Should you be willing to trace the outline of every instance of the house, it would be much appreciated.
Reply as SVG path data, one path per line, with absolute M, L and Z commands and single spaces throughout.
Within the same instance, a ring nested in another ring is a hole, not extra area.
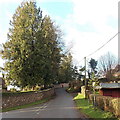
M 117 65 L 114 70 L 114 74 L 113 75 L 116 79 L 117 82 L 120 83 L 120 65 Z
M 100 83 L 99 92 L 100 95 L 107 96 L 116 97 L 120 97 L 120 83 Z
M 120 71 L 119 71 L 115 73 L 114 76 L 116 77 L 120 77 Z
M 120 71 L 117 72 L 112 75 L 116 78 L 116 82 L 119 83 L 120 83 Z

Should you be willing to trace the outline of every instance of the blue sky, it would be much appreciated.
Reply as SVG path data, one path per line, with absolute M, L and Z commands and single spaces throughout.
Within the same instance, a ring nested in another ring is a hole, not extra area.
M 67 15 L 72 13 L 73 11 L 73 4 L 70 2 L 66 3 L 62 2 L 52 2 L 48 3 L 44 3 L 38 4 L 42 7 L 40 8 L 44 10 L 44 8 L 47 12 L 48 10 L 50 15 L 51 14 L 54 16 L 59 16 L 63 18 L 64 19 Z
M 59 18 L 64 19 L 68 14 L 72 14 L 73 10 L 73 6 L 72 2 L 46 2 L 37 1 L 37 7 L 40 7 L 44 14 L 46 14 L 52 16 L 52 19 L 56 21 L 56 23 L 59 25 L 61 25 L 63 21 L 59 20 L 57 22 L 56 19 L 54 19 L 54 16 L 61 17 Z M 18 2 L 14 1 L 12 2 L 8 1 L 10 2 L 1 2 L 0 5 L 1 10 L 0 13 L 0 18 L 2 18 L 1 20 L 0 27 L 3 29 L 0 32 L 6 34 L 10 26 L 9 23 L 12 18 L 12 17 L 15 12 L 15 11 L 20 4 L 21 4 L 22 0 L 18 0 Z M 5 39 L 4 37 L 2 41 L 0 41 L 0 43 L 1 43 L 6 41 L 6 37 L 4 34 Z
M 67 48 L 68 48 L 72 47 L 71 51 L 73 55 L 74 62 L 76 65 L 83 64 L 78 62 L 81 60 L 81 59 L 97 49 L 99 47 L 102 45 L 118 32 L 118 0 L 98 0 L 100 1 L 94 0 L 36 0 L 37 4 L 37 7 L 40 7 L 43 12 L 44 16 L 46 14 L 51 16 L 51 17 L 56 23 L 64 33 L 63 40 L 64 41 Z M 0 9 L 1 7 L 0 16 L 1 20 L 0 25 L 0 35 L 1 41 L 0 39 L 0 44 L 4 43 L 7 39 L 7 33 L 10 26 L 9 27 L 9 22 L 12 18 L 13 14 L 14 14 L 16 9 L 20 4 L 23 0 L 0 0 Z M 118 49 L 118 43 L 117 37 L 113 40 L 101 50 L 97 53 L 90 57 L 96 58 L 97 59 L 102 55 L 109 51 L 116 55 L 117 57 Z M 1 58 L 0 61 L 0 66 L 2 66 L 3 62 Z

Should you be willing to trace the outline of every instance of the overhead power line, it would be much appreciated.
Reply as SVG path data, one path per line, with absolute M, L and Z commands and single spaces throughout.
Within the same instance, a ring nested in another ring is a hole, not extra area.
M 83 58 L 78 62 L 80 63 L 85 59 Z
M 79 61 L 81 62 L 85 59 L 83 58 Z
M 101 49 L 112 40 L 119 34 L 117 33 L 112 37 L 104 44 L 96 50 L 87 56 L 85 57 L 88 57 L 92 55 Z
M 112 37 L 104 44 L 96 50 L 90 54 L 86 56 L 87 58 L 88 57 L 94 54 L 101 49 L 112 40 L 119 34 L 119 32 L 117 33 Z M 81 59 L 79 63 L 82 62 L 85 57 L 83 58 Z

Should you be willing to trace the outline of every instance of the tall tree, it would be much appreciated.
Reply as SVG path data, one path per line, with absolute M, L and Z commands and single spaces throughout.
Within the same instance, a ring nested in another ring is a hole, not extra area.
M 7 60 L 8 60 L 5 65 L 5 69 L 7 72 L 7 73 L 6 77 L 10 84 L 17 85 L 19 86 L 20 85 L 24 87 L 25 86 L 31 84 L 29 85 L 34 85 L 39 81 L 34 77 L 36 76 L 35 63 L 35 53 L 36 35 L 39 29 L 41 21 L 42 16 L 42 12 L 36 7 L 36 4 L 37 3 L 29 1 L 31 2 L 23 2 L 17 9 L 14 15 L 13 14 L 13 19 L 14 20 L 10 21 L 11 28 L 9 30 L 8 36 L 8 40 L 3 46 L 4 48 L 2 57 Z
M 79 79 L 80 73 L 79 75 L 77 66 L 74 66 L 73 69 L 73 76 L 74 80 L 75 80 Z
M 42 11 L 36 6 L 36 2 L 33 2 L 29 1 L 27 2 L 23 2 L 17 9 L 14 15 L 13 14 L 13 19 L 10 23 L 11 27 L 9 30 L 8 37 L 8 41 L 4 44 L 3 45 L 2 55 L 3 59 L 6 59 L 5 70 L 7 72 L 6 77 L 8 84 L 16 85 L 19 86 L 23 87 L 28 86 L 33 87 L 38 84 L 46 84 L 44 85 L 50 84 L 53 79 L 57 76 L 57 69 L 59 65 L 61 56 L 60 53 L 61 49 L 59 45 L 58 39 L 60 38 L 59 31 L 52 21 L 51 20 L 49 16 L 42 17 Z
M 59 65 L 61 58 L 61 53 L 60 55 L 61 49 L 59 45 L 59 40 L 61 36 L 60 33 L 59 29 L 55 26 L 54 21 L 53 23 L 49 16 L 45 16 L 42 21 L 41 27 L 41 29 L 42 27 L 41 32 L 43 36 L 42 37 L 44 48 L 44 62 L 45 60 L 44 67 L 44 75 L 43 73 L 44 83 L 45 87 L 51 83 L 53 83 L 57 78 Z
M 74 78 L 74 74 L 72 62 L 72 55 L 69 53 L 70 54 L 66 55 L 62 58 L 62 60 L 59 71 L 59 81 L 62 82 L 68 82 L 73 80 Z

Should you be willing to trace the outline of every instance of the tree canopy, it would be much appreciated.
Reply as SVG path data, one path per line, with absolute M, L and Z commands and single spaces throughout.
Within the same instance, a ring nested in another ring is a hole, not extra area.
M 37 85 L 43 85 L 47 86 L 52 83 L 56 79 L 57 79 L 60 61 L 61 61 L 61 57 L 60 38 L 61 36 L 59 28 L 56 26 L 49 16 L 45 16 L 43 17 L 41 9 L 36 7 L 36 2 L 28 1 L 26 2 L 22 2 L 20 6 L 16 9 L 15 13 L 13 16 L 12 21 L 10 21 L 11 28 L 10 26 L 9 30 L 8 35 L 8 40 L 4 45 L 3 43 L 3 48 L 1 52 L 2 56 L 2 58 L 6 60 L 4 68 L 5 72 L 6 70 L 5 78 L 9 86 L 10 85 L 16 85 L 22 87 L 28 86 L 33 87 Z

